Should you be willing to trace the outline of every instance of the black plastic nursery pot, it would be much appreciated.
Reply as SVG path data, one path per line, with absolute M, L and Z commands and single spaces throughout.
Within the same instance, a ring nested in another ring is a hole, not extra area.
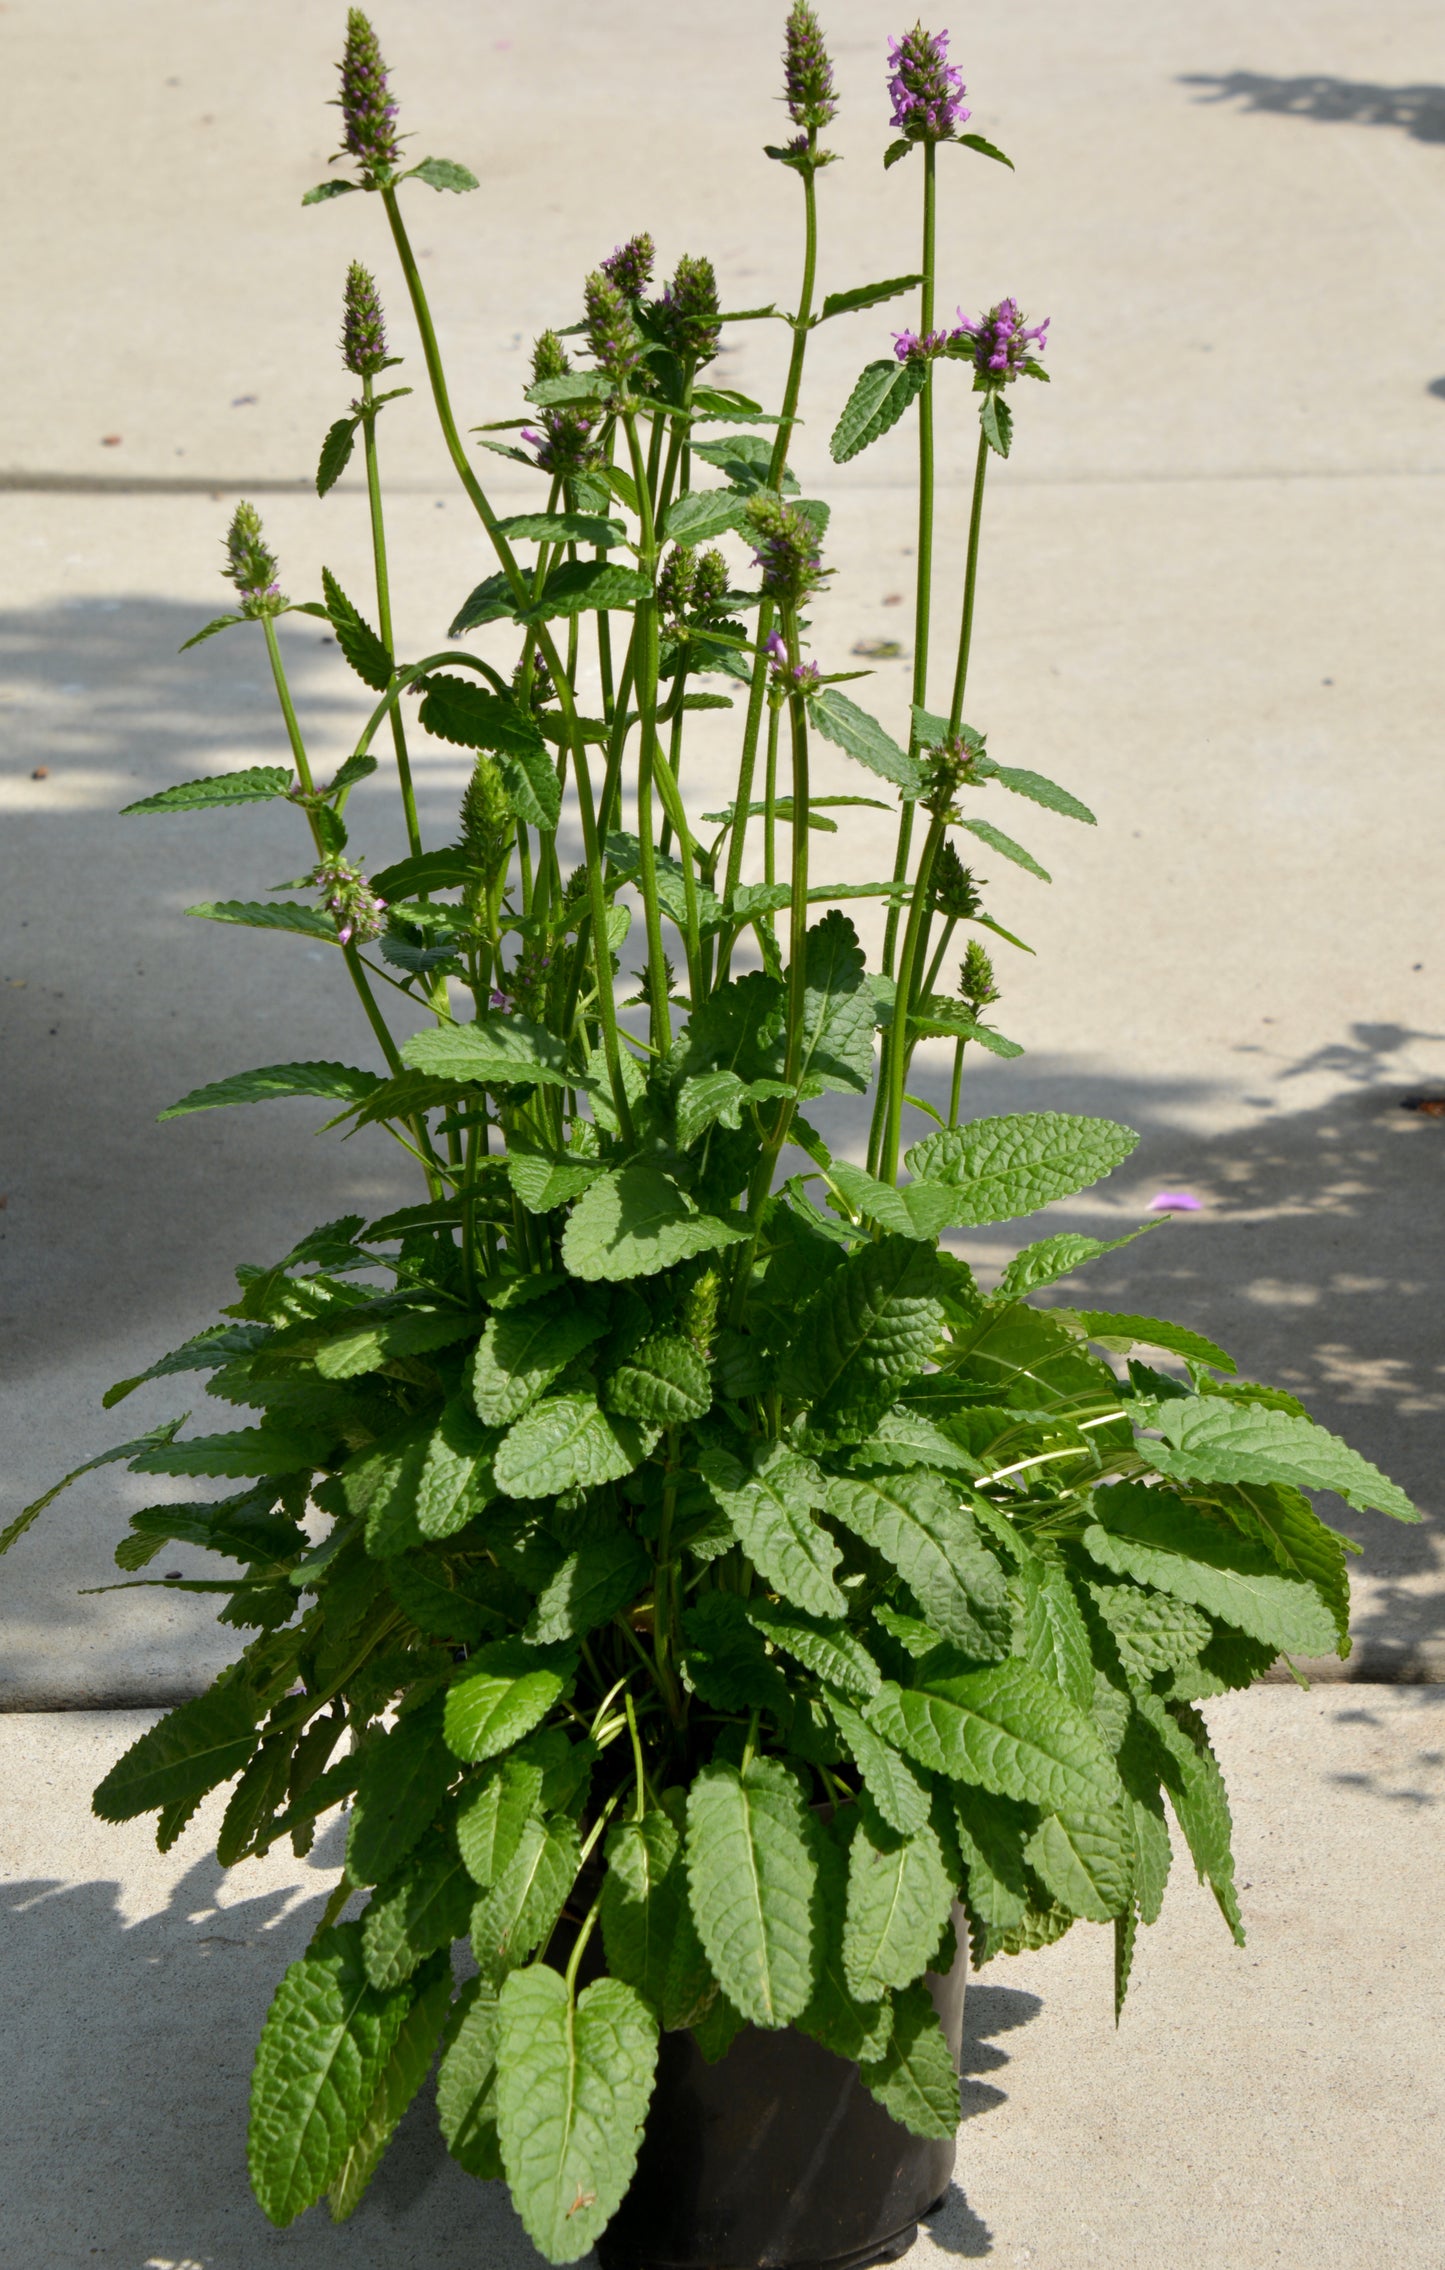
M 941 2199 L 953 2174 L 955 2142 L 919 2139 L 897 2124 L 864 2086 L 855 2067 L 791 2028 L 769 2033 L 747 2025 L 718 2064 L 708 2066 L 687 2032 L 662 2035 L 657 2083 L 631 2187 L 596 2247 L 603 2270 L 861 2270 L 865 2264 L 896 2259 L 913 2243 L 918 2219 Z M 960 2061 L 967 1943 L 955 1909 L 956 1957 L 948 1976 L 929 1974 L 927 1981 L 956 2065 Z

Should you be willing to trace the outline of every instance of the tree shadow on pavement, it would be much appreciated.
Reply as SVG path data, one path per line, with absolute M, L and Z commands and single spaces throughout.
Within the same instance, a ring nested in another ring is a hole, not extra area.
M 1309 74 L 1288 78 L 1238 70 L 1221 73 L 1181 74 L 1179 84 L 1207 90 L 1196 99 L 1206 104 L 1239 100 L 1251 111 L 1288 115 L 1325 123 L 1352 123 L 1399 128 L 1412 138 L 1429 143 L 1445 143 L 1445 87 L 1427 82 L 1394 87 L 1342 79 L 1328 74 Z

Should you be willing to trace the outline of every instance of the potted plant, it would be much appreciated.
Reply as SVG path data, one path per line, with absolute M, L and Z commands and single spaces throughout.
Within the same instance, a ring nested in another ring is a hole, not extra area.
M 168 789 L 131 809 L 159 814 L 286 798 L 310 844 L 283 895 L 195 907 L 196 915 L 323 940 L 344 959 L 381 1063 L 277 1063 L 195 1090 L 163 1116 L 281 1096 L 324 1099 L 340 1124 L 384 1126 L 417 1165 L 417 1202 L 382 1219 L 329 1221 L 269 1268 L 246 1267 L 224 1317 L 130 1381 L 198 1370 L 244 1425 L 183 1436 L 179 1419 L 109 1453 L 139 1473 L 234 1480 L 227 1495 L 138 1511 L 115 1557 L 134 1575 L 171 1539 L 215 1552 L 223 1621 L 251 1635 L 237 1663 L 139 1738 L 95 1793 L 103 1820 L 155 1812 L 166 1850 L 209 1792 L 230 1783 L 217 1856 L 233 1865 L 349 1806 L 345 1866 L 314 1939 L 278 1985 L 254 2069 L 250 2166 L 259 2203 L 281 2225 L 322 2197 L 349 2215 L 437 2053 L 440 2124 L 465 2169 L 506 2180 L 527 2230 L 549 2260 L 711 2264 L 860 2262 L 901 2247 L 952 2168 L 963 1917 L 974 1962 L 1056 1939 L 1079 1918 L 1112 1927 L 1121 2004 L 1138 1925 L 1157 1918 L 1172 1860 L 1168 1810 L 1238 1939 L 1227 1801 L 1198 1704 L 1294 1656 L 1349 1651 L 1345 1542 L 1311 1510 L 1310 1489 L 1412 1519 L 1405 1496 L 1281 1391 L 1240 1380 L 1226 1352 L 1173 1322 L 1032 1299 L 1120 1241 L 1045 1232 L 985 1290 L 944 1234 L 1022 1218 L 1105 1177 L 1135 1145 L 1127 1128 L 1066 1113 L 965 1117 L 965 1048 L 1018 1053 L 984 1017 L 998 992 L 971 845 L 1039 871 L 991 813 L 1012 795 L 1088 821 L 1072 793 L 992 752 L 964 715 L 985 472 L 1010 449 L 1017 380 L 1043 380 L 1044 335 L 1008 300 L 948 327 L 935 314 L 936 170 L 980 154 L 944 35 L 915 28 L 891 47 L 892 146 L 923 186 L 920 271 L 820 295 L 817 208 L 837 99 L 818 21 L 804 0 L 787 16 L 784 97 L 794 136 L 767 155 L 796 179 L 806 226 L 797 308 L 722 312 L 710 263 L 687 256 L 658 290 L 647 236 L 619 248 L 585 282 L 580 322 L 537 341 L 522 414 L 460 434 L 403 214 L 413 190 L 475 187 L 453 161 L 407 162 L 373 29 L 352 10 L 341 71 L 344 170 L 306 200 L 372 193 L 388 221 L 447 449 L 497 558 L 432 654 L 406 662 L 393 641 L 377 440 L 390 357 L 376 284 L 359 264 L 346 277 L 343 356 L 360 392 L 325 440 L 316 486 L 324 496 L 360 443 L 376 558 L 373 617 L 326 575 L 317 614 L 376 701 L 354 751 L 329 781 L 314 775 L 275 632 L 290 603 L 254 510 L 241 504 L 227 538 L 234 613 L 267 643 L 290 759 Z M 896 741 L 825 668 L 826 505 L 800 496 L 786 460 L 814 328 L 917 292 L 917 318 L 863 370 L 832 435 L 840 463 L 909 415 L 919 434 L 918 571 L 910 733 Z M 930 708 L 934 408 L 957 417 L 970 383 L 980 434 L 954 670 Z M 724 322 L 782 321 L 792 342 L 782 404 L 770 412 L 710 376 Z M 476 754 L 453 842 L 424 844 L 411 785 L 421 730 Z M 394 761 L 409 855 L 369 878 L 347 857 L 347 798 Z M 866 887 L 819 880 L 812 836 L 896 810 L 891 870 Z M 726 808 L 701 814 L 683 751 L 690 716 L 733 710 L 737 784 Z M 807 1113 L 830 1091 L 874 1101 L 867 1164 L 836 1156 Z M 499 519 L 479 479 L 480 447 L 541 472 L 537 510 Z M 858 762 L 859 795 L 812 796 L 809 747 L 821 736 Z M 954 1044 L 947 1113 L 908 1086 L 919 1040 Z M 845 905 L 860 896 L 887 906 L 880 967 L 870 971 Z M 462 642 L 489 625 L 513 626 L 509 672 Z

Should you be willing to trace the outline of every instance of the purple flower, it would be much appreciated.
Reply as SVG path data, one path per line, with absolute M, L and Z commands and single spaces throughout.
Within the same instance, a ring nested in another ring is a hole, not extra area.
M 353 863 L 338 855 L 317 865 L 307 880 L 324 893 L 326 907 L 336 921 L 338 941 L 342 946 L 366 943 L 380 934 L 385 927 L 386 902 L 377 896 L 365 875 Z
M 565 479 L 586 470 L 596 461 L 596 446 L 590 439 L 593 421 L 576 411 L 563 408 L 541 412 L 541 429 L 523 428 L 519 438 L 533 448 L 538 468 Z
M 961 105 L 966 89 L 958 69 L 947 62 L 949 34 L 946 30 L 935 34 L 925 32 L 920 23 L 899 39 L 889 41 L 889 60 L 894 72 L 888 83 L 894 127 L 909 141 L 938 141 L 950 138 L 971 113 Z
M 795 689 L 813 691 L 821 682 L 821 672 L 816 662 L 808 661 L 790 667 L 786 642 L 778 631 L 774 629 L 763 644 L 769 659 L 771 684 L 775 692 L 786 693 Z
M 949 336 L 940 330 L 922 334 L 906 329 L 894 335 L 896 357 L 901 362 L 930 360 L 945 349 Z
M 492 988 L 489 994 L 489 1006 L 493 1009 L 506 1013 L 511 1013 L 514 1005 L 510 996 L 496 988 Z
M 340 68 L 341 90 L 339 101 L 344 120 L 343 151 L 359 160 L 366 174 L 388 174 L 401 158 L 400 144 L 394 128 L 399 109 L 390 96 L 388 75 L 373 28 L 362 10 L 352 7 L 348 13 L 346 43 Z
M 996 384 L 1012 383 L 1045 350 L 1050 318 L 1045 318 L 1039 326 L 1027 327 L 1021 310 L 1012 298 L 1006 298 L 974 322 L 958 311 L 957 327 L 948 341 L 952 351 L 970 356 L 981 378 Z
M 655 325 L 665 344 L 676 354 L 697 364 L 705 364 L 716 356 L 720 337 L 719 308 L 713 263 L 703 257 L 682 256 L 673 277 L 651 309 Z
M 344 366 L 359 377 L 374 376 L 387 362 L 387 345 L 382 308 L 374 279 L 360 263 L 352 262 L 348 270 L 344 295 L 343 326 L 340 344 Z
M 617 387 L 623 387 L 640 364 L 640 341 L 627 297 L 617 283 L 601 269 L 588 276 L 584 286 L 584 312 L 588 346 L 600 371 Z
M 224 572 L 236 589 L 246 616 L 278 614 L 287 603 L 279 587 L 277 559 L 264 540 L 261 520 L 255 506 L 244 500 L 238 503 L 225 539 L 226 565 Z
M 601 272 L 628 300 L 639 300 L 651 280 L 655 259 L 655 246 L 649 233 L 643 231 L 618 247 L 600 263 Z
M 815 132 L 831 122 L 837 110 L 833 70 L 814 9 L 807 0 L 794 0 L 786 25 L 784 54 L 785 100 L 792 122 L 809 132 Z M 806 133 L 801 147 L 806 149 Z
M 761 569 L 764 595 L 794 608 L 818 588 L 823 580 L 817 530 L 806 514 L 769 491 L 756 494 L 746 512 L 745 526 L 756 546 L 752 563 Z

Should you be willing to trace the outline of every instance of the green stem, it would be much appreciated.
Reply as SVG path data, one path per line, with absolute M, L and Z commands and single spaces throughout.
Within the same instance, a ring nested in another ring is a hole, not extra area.
M 363 375 L 363 433 L 380 638 L 389 656 L 395 652 L 383 510 L 377 451 L 373 377 Z M 402 716 L 399 705 L 391 710 L 391 730 L 409 848 L 413 856 L 421 855 L 422 842 Z
M 965 1040 L 961 1036 L 956 1040 L 949 1106 L 948 1125 L 950 1129 L 957 1128 L 960 1102 Z
M 307 795 L 315 795 L 315 784 L 290 692 L 279 647 L 274 618 L 268 614 L 261 617 L 272 674 L 302 792 Z M 324 848 L 314 816 L 308 814 L 312 833 L 319 853 L 324 854 Z
M 929 887 L 934 861 L 946 829 L 948 808 L 945 803 L 942 812 L 933 816 L 919 862 L 898 969 L 893 1015 L 885 1058 L 886 1115 L 877 1171 L 881 1179 L 891 1184 L 896 1182 L 901 1135 L 901 1118 L 909 1052 L 908 1029 L 915 974 L 929 906 Z
M 984 489 L 990 448 L 981 429 L 978 443 L 974 479 L 958 651 L 950 711 L 950 737 L 957 736 L 962 720 L 972 634 Z
M 657 696 L 658 640 L 655 596 L 651 592 L 638 599 L 635 611 L 635 638 L 639 655 L 637 675 L 640 741 L 636 796 L 640 884 L 647 941 L 651 1039 L 654 1048 L 665 1054 L 671 1045 L 671 1025 L 656 873 L 653 801 L 653 782 L 657 744 Z M 638 498 L 640 526 L 639 568 L 655 581 L 657 554 L 649 471 L 645 464 L 634 411 L 623 412 L 623 422 Z
M 781 721 L 781 706 L 772 702 L 770 709 L 766 758 L 764 799 L 766 807 L 764 842 L 764 881 L 770 885 L 776 881 L 776 804 L 777 766 Z

